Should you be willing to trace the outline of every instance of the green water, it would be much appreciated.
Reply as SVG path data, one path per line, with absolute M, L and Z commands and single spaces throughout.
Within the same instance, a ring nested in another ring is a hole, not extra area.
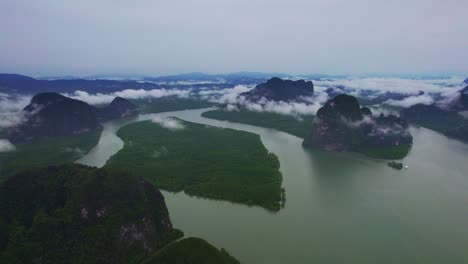
M 404 163 L 410 166 L 408 170 L 397 171 L 388 167 L 385 161 L 375 161 L 356 154 L 313 152 L 302 150 L 301 139 L 287 134 L 264 128 L 207 119 L 199 116 L 206 109 L 147 115 L 124 121 L 107 123 L 99 145 L 79 162 L 90 165 L 102 166 L 108 158 L 122 147 L 122 141 L 114 134 L 121 125 L 135 121 L 149 119 L 156 115 L 163 116 L 175 116 L 188 121 L 243 130 L 259 134 L 265 146 L 279 157 L 283 179 L 283 186 L 286 190 L 286 207 L 277 213 L 271 213 L 261 208 L 191 197 L 181 193 L 176 194 L 164 192 L 173 224 L 184 231 L 187 236 L 201 237 L 219 247 L 224 247 L 243 263 L 462 263 L 468 263 L 468 146 L 426 129 L 413 128 L 414 146 Z

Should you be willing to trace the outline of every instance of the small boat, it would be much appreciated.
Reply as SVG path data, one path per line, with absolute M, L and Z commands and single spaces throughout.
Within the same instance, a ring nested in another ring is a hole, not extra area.
M 408 169 L 409 167 L 410 166 L 406 165 L 405 164 L 404 169 Z

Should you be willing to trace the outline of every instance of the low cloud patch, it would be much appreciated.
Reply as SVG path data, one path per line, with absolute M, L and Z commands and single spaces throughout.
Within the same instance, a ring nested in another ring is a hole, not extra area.
M 71 94 L 62 94 L 68 97 L 86 102 L 92 105 L 107 104 L 111 102 L 115 97 L 121 97 L 127 99 L 136 99 L 155 98 L 159 98 L 169 96 L 177 96 L 183 98 L 189 97 L 190 90 L 169 89 L 155 89 L 149 90 L 137 89 L 139 90 L 131 89 L 124 90 L 108 94 L 99 93 L 93 94 L 83 91 L 76 91 Z
M 80 157 L 84 156 L 85 152 L 81 149 L 78 147 L 67 147 L 66 149 L 65 147 L 65 152 L 71 153 L 75 154 L 75 155 Z
M 407 108 L 417 104 L 431 105 L 430 104 L 434 103 L 434 100 L 430 95 L 426 94 L 421 94 L 423 95 L 411 96 L 407 97 L 401 100 L 397 100 L 391 99 L 384 102 L 384 104 L 400 107 Z
M 0 93 L 0 129 L 15 126 L 25 121 L 26 117 L 21 114 L 22 109 L 28 105 L 32 97 L 23 95 L 11 95 L 3 93 Z
M 182 122 L 177 119 L 169 117 L 162 118 L 160 117 L 156 117 L 151 120 L 152 122 L 160 125 L 161 126 L 170 130 L 181 130 L 185 128 L 185 127 Z
M 16 147 L 8 140 L 4 139 L 0 139 L 0 153 L 4 152 L 8 152 L 15 151 L 16 149 Z

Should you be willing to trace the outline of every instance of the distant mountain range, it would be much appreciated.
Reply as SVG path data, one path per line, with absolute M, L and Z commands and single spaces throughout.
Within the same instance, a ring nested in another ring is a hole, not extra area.
M 28 76 L 16 74 L 0 74 L 0 92 L 6 93 L 33 94 L 44 92 L 50 92 L 71 93 L 77 90 L 85 91 L 91 93 L 109 93 L 119 91 L 126 89 L 141 89 L 148 90 L 162 88 L 172 89 L 175 85 L 178 88 L 191 88 L 195 89 L 202 88 L 226 88 L 241 84 L 254 85 L 264 82 L 271 78 L 276 77 L 287 79 L 296 79 L 300 78 L 311 79 L 330 78 L 339 76 L 317 74 L 293 76 L 288 74 L 276 73 L 242 72 L 225 74 L 210 74 L 196 72 L 183 74 L 154 77 L 149 76 L 132 74 L 124 75 L 97 75 L 85 77 L 66 76 L 60 77 L 49 77 L 33 78 Z
M 34 94 L 44 92 L 50 92 L 71 93 L 78 90 L 95 93 L 98 92 L 104 92 L 109 93 L 119 91 L 126 89 L 143 89 L 147 90 L 160 88 L 160 86 L 156 84 L 147 82 L 144 83 L 135 81 L 125 81 L 103 80 L 68 79 L 56 80 L 41 80 L 22 75 L 12 74 L 0 74 L 0 92 L 9 93 L 30 94 Z

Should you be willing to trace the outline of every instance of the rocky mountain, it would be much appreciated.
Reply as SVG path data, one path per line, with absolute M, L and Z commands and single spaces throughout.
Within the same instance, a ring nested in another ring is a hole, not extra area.
M 297 100 L 301 97 L 308 97 L 313 96 L 314 91 L 314 87 L 312 81 L 297 80 L 297 81 L 288 80 L 284 80 L 276 77 L 270 79 L 265 83 L 259 84 L 253 89 L 247 92 L 241 94 L 251 101 L 257 101 L 262 98 L 266 98 L 267 100 L 282 101 L 288 101 Z
M 102 93 L 109 93 L 119 91 L 126 89 L 143 89 L 147 90 L 156 89 L 160 87 L 159 85 L 149 82 L 143 82 L 128 80 L 117 81 L 117 80 L 85 79 L 68 79 L 46 80 L 41 80 L 22 75 L 14 74 L 0 74 L 0 92 L 8 93 L 33 94 L 45 92 L 49 92 L 72 93 L 77 90 L 93 93 L 101 92 Z
M 0 263 L 138 263 L 155 252 L 168 242 L 183 236 L 180 231 L 173 229 L 163 195 L 151 184 L 142 179 L 125 172 L 106 169 L 98 169 L 75 164 L 30 169 L 17 174 L 4 181 L 0 186 L 0 207 L 3 211 L 0 215 Z
M 79 100 L 69 98 L 60 94 L 59 93 L 42 93 L 35 95 L 32 99 L 30 104 L 23 109 L 21 115 L 24 120 L 21 124 L 13 128 L 8 132 L 9 138 L 12 142 L 40 139 L 40 138 L 73 135 L 79 134 L 95 130 L 101 128 L 99 123 L 104 121 L 131 116 L 138 114 L 137 107 L 129 101 L 123 98 L 118 97 L 114 99 L 110 105 L 102 108 L 97 108 Z
M 95 108 L 84 102 L 66 97 L 57 93 L 41 93 L 33 97 L 30 104 L 24 108 L 21 114 L 25 121 L 16 127 L 12 128 L 9 132 L 9 137 L 13 142 L 25 140 L 33 140 L 39 138 L 54 136 L 61 136 L 84 133 L 100 128 Z
M 98 116 L 99 120 L 105 121 L 115 119 L 128 117 L 133 116 L 138 114 L 137 106 L 126 99 L 125 99 L 121 97 L 116 97 L 111 103 L 110 105 L 103 108 L 99 108 L 98 111 Z
M 359 103 L 355 97 L 343 94 L 337 96 L 333 99 L 329 100 L 323 107 L 318 110 L 310 137 L 306 138 L 303 145 L 306 147 L 316 148 L 328 151 L 348 151 L 359 152 L 372 157 L 395 159 L 404 157 L 408 152 L 412 144 L 412 137 L 409 132 L 407 122 L 400 118 L 393 115 L 385 116 L 382 114 L 377 117 L 373 116 L 371 110 L 366 107 L 361 107 Z

